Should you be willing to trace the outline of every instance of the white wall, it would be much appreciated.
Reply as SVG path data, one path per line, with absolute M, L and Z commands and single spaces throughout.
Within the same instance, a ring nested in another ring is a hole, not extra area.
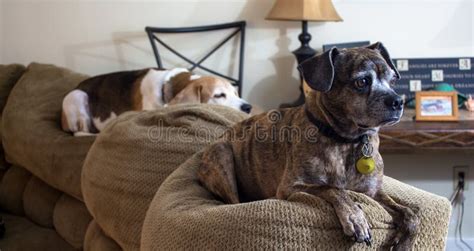
M 263 20 L 274 0 L 124 0 L 120 1 L 102 0 L 3 0 L 0 10 L 0 63 L 16 62 L 26 64 L 32 61 L 46 62 L 68 67 L 77 71 L 93 75 L 106 72 L 155 66 L 150 45 L 144 32 L 144 26 L 191 26 L 233 21 L 243 19 L 248 21 L 244 91 L 244 98 L 265 108 L 273 108 L 286 101 L 291 101 L 297 97 L 298 83 L 294 58 L 290 52 L 298 47 L 299 23 L 267 21 Z M 474 56 L 474 0 L 334 0 L 335 6 L 345 21 L 341 23 L 311 24 L 310 31 L 313 35 L 312 46 L 320 50 L 322 44 L 362 40 L 383 41 L 395 57 L 437 57 Z M 393 156 L 386 156 L 388 174 L 432 192 L 445 196 L 452 192 L 452 165 L 457 164 L 468 164 L 474 167 L 474 157 L 463 155 Z M 176 47 L 185 49 L 185 54 L 198 59 L 222 34 L 214 34 L 207 37 L 202 35 L 181 37 L 173 36 L 168 38 Z M 474 237 L 474 224 L 472 216 L 474 198 L 472 191 L 474 184 L 471 184 L 471 190 L 468 195 L 465 231 L 465 236 Z M 226 63 L 236 52 L 227 47 L 207 65 L 225 70 Z M 166 62 L 177 63 L 171 56 L 165 55 Z
M 464 239 L 469 239 L 471 245 L 474 245 L 474 216 L 473 212 L 474 206 L 474 156 L 472 154 L 459 154 L 412 154 L 400 155 L 384 154 L 385 168 L 385 174 L 403 181 L 409 184 L 430 192 L 449 198 L 452 195 L 454 187 L 453 176 L 453 166 L 470 165 L 470 177 L 468 181 L 468 190 L 465 194 L 466 199 L 465 204 L 465 209 L 463 229 L 463 235 Z M 458 214 L 458 210 L 454 210 L 452 216 L 449 234 L 450 239 L 454 237 L 454 231 Z M 455 248 L 454 243 L 450 243 Z M 449 249 L 453 251 L 458 249 Z
M 0 64 L 4 63 L 3 62 L 3 23 L 3 0 L 0 0 Z
M 3 22 L 2 47 L 5 62 L 28 63 L 32 61 L 49 62 L 68 67 L 84 73 L 95 74 L 121 70 L 155 66 L 151 49 L 143 30 L 145 26 L 185 26 L 217 23 L 244 19 L 248 21 L 244 97 L 266 108 L 276 107 L 282 102 L 294 99 L 297 94 L 297 82 L 294 59 L 290 52 L 298 47 L 297 35 L 300 31 L 300 24 L 295 22 L 276 22 L 263 20 L 274 0 L 150 0 L 146 1 L 72 0 L 5 0 L 1 17 Z M 383 41 L 395 57 L 428 57 L 473 56 L 473 5 L 471 0 L 335 0 L 335 4 L 341 16 L 346 20 L 342 23 L 312 24 L 313 47 L 320 49 L 323 43 L 328 43 L 361 40 Z M 186 53 L 194 58 L 203 54 L 214 40 L 186 35 L 186 39 L 172 38 L 174 45 L 187 48 Z M 219 59 L 228 59 L 232 50 L 228 49 L 215 58 L 210 66 L 222 65 Z

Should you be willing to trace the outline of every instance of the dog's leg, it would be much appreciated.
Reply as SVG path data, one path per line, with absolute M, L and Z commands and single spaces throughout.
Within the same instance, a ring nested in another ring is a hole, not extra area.
M 80 90 L 74 90 L 66 95 L 63 101 L 62 112 L 62 126 L 63 130 L 72 132 L 76 135 L 78 132 L 85 133 L 92 133 L 92 123 L 89 108 L 89 99 L 87 93 Z
M 416 236 L 419 223 L 419 219 L 411 209 L 405 206 L 399 204 L 392 199 L 392 198 L 382 191 L 379 191 L 374 198 L 377 201 L 386 209 L 388 213 L 392 215 L 393 219 L 399 230 L 393 239 L 392 245 L 394 246 L 393 250 L 411 250 Z
M 198 174 L 199 178 L 202 183 L 208 190 L 217 195 L 227 203 L 235 204 L 239 203 L 239 199 L 234 169 L 234 158 L 232 148 L 229 142 L 218 142 L 209 147 L 203 155 L 202 163 L 199 169 Z
M 371 244 L 371 233 L 369 225 L 363 212 L 360 205 L 355 203 L 349 196 L 346 190 L 329 187 L 310 187 L 303 190 L 303 191 L 321 198 L 325 200 L 332 205 L 341 224 L 344 234 L 355 239 L 359 243 L 365 242 L 369 247 Z

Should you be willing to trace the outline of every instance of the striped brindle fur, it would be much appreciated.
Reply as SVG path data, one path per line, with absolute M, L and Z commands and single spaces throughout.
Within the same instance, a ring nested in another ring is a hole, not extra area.
M 382 158 L 378 151 L 379 142 L 378 131 L 380 127 L 397 123 L 403 113 L 403 101 L 393 90 L 389 84 L 400 78 L 383 44 L 377 43 L 368 47 L 339 50 L 335 48 L 302 63 L 299 68 L 311 91 L 307 95 L 305 105 L 301 107 L 277 110 L 252 117 L 237 124 L 224 135 L 222 139 L 205 150 L 198 174 L 202 184 L 218 198 L 227 203 L 236 203 L 275 198 L 285 200 L 297 192 L 304 192 L 323 199 L 332 205 L 339 220 L 344 234 L 356 241 L 371 245 L 372 239 L 370 227 L 361 207 L 350 198 L 348 190 L 364 194 L 374 199 L 393 216 L 398 230 L 393 239 L 394 250 L 411 250 L 414 242 L 419 222 L 413 210 L 396 202 L 382 190 L 383 171 L 384 167 Z M 370 173 L 360 173 L 356 167 L 356 162 L 363 157 L 363 144 L 370 144 L 373 150 L 371 156 L 375 163 L 375 170 Z

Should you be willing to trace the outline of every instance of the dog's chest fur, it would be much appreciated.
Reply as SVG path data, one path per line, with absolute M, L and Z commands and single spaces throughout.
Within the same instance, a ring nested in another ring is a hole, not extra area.
M 338 143 L 318 133 L 316 127 L 307 119 L 303 108 L 282 110 L 278 111 L 280 117 L 277 121 L 270 119 L 271 115 L 265 114 L 253 117 L 235 126 L 226 136 L 232 143 L 239 196 L 242 201 L 250 201 L 273 197 L 285 198 L 286 194 L 279 194 L 281 190 L 287 193 L 297 186 L 316 187 L 328 186 L 351 190 L 371 195 L 380 188 L 383 169 L 383 163 L 378 150 L 378 137 L 374 136 L 370 138 L 374 147 L 374 158 L 376 162 L 376 169 L 371 175 L 366 175 L 356 172 L 356 161 L 362 156 L 359 143 L 354 144 Z

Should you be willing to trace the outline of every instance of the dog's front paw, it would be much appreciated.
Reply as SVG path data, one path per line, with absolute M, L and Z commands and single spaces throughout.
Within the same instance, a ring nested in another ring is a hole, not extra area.
M 369 246 L 371 246 L 372 237 L 369 225 L 367 221 L 364 213 L 359 205 L 358 205 L 348 210 L 344 210 L 344 212 L 339 213 L 339 219 L 341 223 L 344 233 L 348 236 L 353 237 L 356 242 L 360 243 L 365 242 Z
M 418 216 L 409 208 L 405 208 L 401 213 L 401 217 L 403 217 L 403 219 L 397 227 L 398 231 L 392 241 L 393 250 L 411 250 L 413 243 L 418 231 L 418 227 L 420 223 Z
M 344 234 L 353 238 L 355 241 L 360 243 L 365 242 L 368 246 L 372 246 L 372 234 L 370 233 L 370 229 L 369 224 L 366 219 L 364 213 L 359 205 L 354 207 L 339 214 L 339 219 L 341 223 Z

